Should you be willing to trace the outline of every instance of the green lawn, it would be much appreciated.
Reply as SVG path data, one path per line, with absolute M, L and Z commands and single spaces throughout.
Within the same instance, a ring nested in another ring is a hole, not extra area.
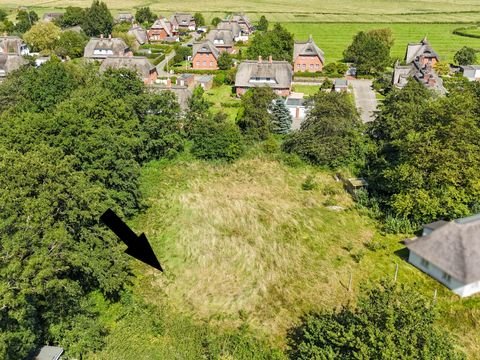
M 227 114 L 230 120 L 235 121 L 236 117 L 240 107 L 233 107 L 240 103 L 240 101 L 235 95 L 232 91 L 232 87 L 227 85 L 220 85 L 222 86 L 215 87 L 205 92 L 205 97 L 209 102 L 213 103 L 212 110 L 216 113 L 222 111 Z
M 145 231 L 166 272 L 161 274 L 135 262 L 137 277 L 133 291 L 153 307 L 146 313 L 131 311 L 127 318 L 112 323 L 105 350 L 94 357 L 100 359 L 151 359 L 196 358 L 185 354 L 198 354 L 196 341 L 201 323 L 221 331 L 228 331 L 241 327 L 253 336 L 268 340 L 274 347 L 284 347 L 285 331 L 306 311 L 336 307 L 356 298 L 360 287 L 384 277 L 393 278 L 396 263 L 399 267 L 398 282 L 412 286 L 431 298 L 438 289 L 437 302 L 441 312 L 441 324 L 453 331 L 462 347 L 474 358 L 480 351 L 478 336 L 480 329 L 480 295 L 461 300 L 440 284 L 408 264 L 404 259 L 405 253 L 400 236 L 386 236 L 379 231 L 376 223 L 355 209 L 351 199 L 329 173 L 309 166 L 290 167 L 268 155 L 248 155 L 234 164 L 211 164 L 185 158 L 169 162 L 153 162 L 144 167 L 142 173 L 142 190 L 149 206 L 146 212 L 130 223 L 138 234 Z M 301 185 L 310 174 L 318 185 L 314 191 L 303 191 Z M 225 350 L 225 359 L 250 359 Z M 338 212 L 331 209 L 331 205 L 342 206 L 345 210 Z M 347 291 L 350 275 L 353 280 L 352 292 Z M 165 308 L 169 308 L 168 314 L 159 315 Z
M 392 57 L 403 59 L 405 53 L 406 45 L 410 42 L 418 42 L 426 35 L 431 44 L 440 55 L 443 60 L 452 61 L 455 52 L 464 46 L 469 46 L 474 48 L 480 50 L 480 39 L 464 37 L 452 34 L 453 29 L 463 26 L 460 24 L 404 24 L 394 23 L 390 24 L 378 23 L 361 24 L 359 23 L 340 23 L 336 24 L 320 23 L 284 23 L 283 25 L 294 34 L 297 40 L 306 40 L 310 34 L 312 35 L 317 44 L 325 53 L 327 63 L 340 60 L 343 52 L 351 42 L 353 37 L 358 32 L 378 28 L 383 28 L 387 27 L 391 29 L 394 35 L 395 43 L 391 53 Z
M 319 86 L 317 85 L 294 85 L 293 87 L 293 91 L 295 92 L 304 93 L 306 97 L 307 96 L 310 96 L 316 94 L 319 90 Z

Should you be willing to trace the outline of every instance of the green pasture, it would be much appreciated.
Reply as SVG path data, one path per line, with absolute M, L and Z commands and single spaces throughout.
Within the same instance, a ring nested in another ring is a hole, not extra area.
M 272 2 L 268 0 L 239 0 L 234 2 L 223 0 L 216 1 L 210 0 L 205 1 L 187 0 L 176 2 L 161 0 L 105 0 L 108 6 L 116 12 L 127 11 L 143 6 L 150 6 L 154 11 L 167 15 L 177 11 L 202 12 L 209 19 L 232 12 L 245 12 L 252 20 L 256 20 L 263 14 L 267 14 L 270 20 L 286 22 L 430 22 L 475 22 L 480 20 L 480 2 L 468 0 L 429 0 L 407 1 L 375 0 L 305 0 L 300 3 L 284 0 Z M 70 6 L 88 6 L 92 0 L 31 0 L 26 4 L 17 0 L 0 0 L 0 7 L 15 8 L 26 5 L 47 11 L 53 11 Z
M 323 23 L 282 23 L 286 28 L 295 35 L 296 40 L 306 40 L 311 34 L 316 43 L 325 53 L 327 63 L 330 62 L 341 60 L 343 52 L 351 42 L 354 35 L 358 32 L 381 28 L 390 28 L 393 33 L 395 41 L 391 54 L 395 58 L 403 59 L 405 53 L 406 45 L 410 42 L 417 42 L 426 36 L 434 48 L 439 54 L 442 60 L 448 61 L 452 61 L 455 52 L 465 45 L 480 50 L 480 39 L 460 36 L 452 33 L 453 30 L 462 26 L 462 24 L 430 24 L 370 23 L 366 24 L 360 23 L 339 23 L 335 24 Z

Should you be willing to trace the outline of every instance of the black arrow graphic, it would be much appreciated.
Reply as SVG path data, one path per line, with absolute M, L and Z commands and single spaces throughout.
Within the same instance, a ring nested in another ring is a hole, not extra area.
M 125 253 L 163 272 L 163 270 L 148 241 L 146 237 L 143 233 L 138 237 L 110 208 L 100 217 L 100 220 L 104 222 L 127 246 Z

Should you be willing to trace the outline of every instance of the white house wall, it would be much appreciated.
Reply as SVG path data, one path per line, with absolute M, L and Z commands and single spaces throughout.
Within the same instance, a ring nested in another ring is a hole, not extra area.
M 440 269 L 430 262 L 427 268 L 422 263 L 422 257 L 410 250 L 409 255 L 408 261 L 413 265 L 437 280 L 458 295 L 462 297 L 470 296 L 475 293 L 480 292 L 480 281 L 473 283 L 469 284 L 465 284 L 453 278 L 448 281 L 443 278 L 444 271 Z

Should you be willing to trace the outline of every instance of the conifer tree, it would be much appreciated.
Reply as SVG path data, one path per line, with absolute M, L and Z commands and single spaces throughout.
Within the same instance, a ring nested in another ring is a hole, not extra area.
M 284 99 L 279 98 L 274 101 L 272 108 L 272 115 L 271 130 L 273 133 L 284 134 L 288 133 L 290 131 L 292 123 L 292 117 L 284 102 Z

